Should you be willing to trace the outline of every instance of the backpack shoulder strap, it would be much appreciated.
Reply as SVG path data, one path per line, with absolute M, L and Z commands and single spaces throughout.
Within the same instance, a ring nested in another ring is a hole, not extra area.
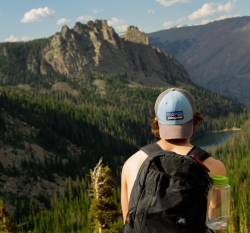
M 188 155 L 195 155 L 199 160 L 203 162 L 203 161 L 209 157 L 211 157 L 211 155 L 207 152 L 199 147 L 195 146 L 188 152 L 187 156 Z M 162 149 L 157 143 L 153 143 L 145 146 L 140 149 L 141 150 L 147 154 L 149 157 L 153 152 L 157 151 L 161 151 Z
M 203 161 L 209 157 L 211 157 L 211 155 L 207 152 L 199 147 L 195 146 L 188 152 L 187 156 L 188 155 L 195 155 L 199 160 L 203 162 Z
M 141 150 L 147 154 L 149 157 L 153 152 L 158 151 L 163 149 L 156 143 L 151 143 L 153 144 L 149 144 L 145 146 L 140 149 Z

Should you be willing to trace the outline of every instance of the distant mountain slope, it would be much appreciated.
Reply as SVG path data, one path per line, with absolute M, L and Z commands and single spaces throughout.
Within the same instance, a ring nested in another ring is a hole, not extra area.
M 89 74 L 93 74 L 98 77 L 106 76 L 111 77 L 118 75 L 123 75 L 131 81 L 147 85 L 157 86 L 161 85 L 172 84 L 176 82 L 187 83 L 192 83 L 184 67 L 170 55 L 165 53 L 149 44 L 149 40 L 146 34 L 141 32 L 135 27 L 128 27 L 126 33 L 121 37 L 117 34 L 113 28 L 108 26 L 106 20 L 96 20 L 95 22 L 90 21 L 86 24 L 76 23 L 73 29 L 69 29 L 65 24 L 60 32 L 56 33 L 48 39 L 29 41 L 31 42 L 4 43 L 0 44 L 0 84 L 8 84 L 29 83 L 41 76 L 42 80 L 48 79 L 48 83 L 57 76 L 64 76 L 68 79 L 76 79 L 81 80 L 86 78 Z
M 239 17 L 214 22 L 204 25 L 169 29 L 148 34 L 151 44 L 161 49 L 165 52 L 171 54 L 179 61 L 180 61 L 187 70 L 192 80 L 199 85 L 213 91 L 230 97 L 236 99 L 242 103 L 249 105 L 250 101 L 250 91 L 249 93 L 250 82 L 250 17 Z

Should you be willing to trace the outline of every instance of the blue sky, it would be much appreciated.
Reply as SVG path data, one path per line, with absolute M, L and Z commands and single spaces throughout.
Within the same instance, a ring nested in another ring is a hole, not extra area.
M 125 31 L 128 26 L 135 26 L 145 33 L 153 32 L 173 27 L 179 25 L 199 25 L 226 18 L 250 15 L 250 0 L 215 0 L 211 1 L 207 0 L 69 0 L 1 0 L 0 5 L 0 42 L 9 41 L 9 42 L 20 41 L 26 41 L 39 38 L 46 38 L 61 30 L 62 27 L 65 23 L 69 28 L 73 28 L 76 22 L 86 23 L 89 20 L 101 19 L 106 20 L 110 26 L 114 27 L 117 33 L 121 33 Z

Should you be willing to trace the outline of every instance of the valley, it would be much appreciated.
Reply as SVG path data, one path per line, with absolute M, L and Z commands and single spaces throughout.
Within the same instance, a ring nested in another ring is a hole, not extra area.
M 120 176 L 122 167 L 127 158 L 143 146 L 156 140 L 151 133 L 150 119 L 155 117 L 154 108 L 155 99 L 164 90 L 170 87 L 178 87 L 188 90 L 194 97 L 198 109 L 205 118 L 194 137 L 198 137 L 207 132 L 228 129 L 241 128 L 240 132 L 212 152 L 214 157 L 222 160 L 226 165 L 233 189 L 232 196 L 233 213 L 230 233 L 236 231 L 245 233 L 242 226 L 249 228 L 248 211 L 244 207 L 249 205 L 246 194 L 241 201 L 239 190 L 249 189 L 247 167 L 249 143 L 249 108 L 238 100 L 220 95 L 217 91 L 210 91 L 194 83 L 183 65 L 170 54 L 166 54 L 160 49 L 151 46 L 145 33 L 141 33 L 136 27 L 130 27 L 121 39 L 103 20 L 85 24 L 78 23 L 72 30 L 64 26 L 61 31 L 46 39 L 40 39 L 28 42 L 0 43 L 0 198 L 4 202 L 13 222 L 19 227 L 19 232 L 45 233 L 70 232 L 92 233 L 97 225 L 90 219 L 89 209 L 93 198 L 90 193 L 91 185 L 90 174 L 100 159 L 103 158 L 103 165 L 109 167 L 116 184 L 111 200 L 120 207 Z M 121 216 L 110 224 L 109 232 L 119 232 L 122 226 Z M 106 63 L 109 57 L 113 59 Z M 116 69 L 112 69 L 116 63 Z

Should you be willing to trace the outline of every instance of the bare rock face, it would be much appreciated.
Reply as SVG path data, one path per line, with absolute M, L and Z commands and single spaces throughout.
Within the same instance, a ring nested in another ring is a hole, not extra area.
M 69 77 L 81 78 L 90 73 L 103 74 L 108 74 L 113 75 L 121 72 L 122 74 L 127 69 L 126 64 L 126 58 L 122 54 L 124 53 L 119 36 L 115 32 L 113 28 L 108 26 L 106 21 L 98 21 L 94 22 L 90 21 L 85 25 L 78 22 L 71 31 L 67 26 L 63 26 L 61 32 L 54 35 L 51 40 L 50 45 L 44 52 L 44 58 L 46 62 L 51 65 L 56 72 L 67 75 Z M 117 65 L 122 63 L 125 64 L 125 67 L 120 67 Z
M 106 76 L 125 75 L 132 81 L 139 82 L 146 84 L 152 85 L 156 84 L 160 85 L 166 82 L 172 83 L 175 81 L 186 82 L 190 82 L 190 78 L 181 64 L 172 57 L 164 53 L 158 49 L 154 49 L 149 43 L 149 39 L 145 33 L 141 32 L 135 27 L 130 26 L 122 37 L 119 37 L 113 28 L 108 25 L 106 20 L 96 20 L 96 22 L 90 21 L 86 24 L 76 23 L 73 29 L 69 29 L 66 25 L 62 27 L 61 32 L 55 34 L 52 38 L 49 46 L 44 51 L 43 59 L 58 73 L 63 74 L 71 78 L 84 78 L 88 73 Z M 41 69 L 45 71 L 47 69 Z
M 148 36 L 144 33 L 139 31 L 137 27 L 132 26 L 128 27 L 128 28 L 126 32 L 122 37 L 126 41 L 130 41 L 136 43 L 142 44 L 149 45 L 149 40 Z
M 24 70 L 28 70 L 33 73 L 41 75 L 52 76 L 59 74 L 64 75 L 70 79 L 83 79 L 90 74 L 97 76 L 113 77 L 119 75 L 125 75 L 129 81 L 155 86 L 164 85 L 167 83 L 171 84 L 178 82 L 191 83 L 189 76 L 183 66 L 171 56 L 150 45 L 148 36 L 144 33 L 139 31 L 135 26 L 130 26 L 122 37 L 117 34 L 113 28 L 108 25 L 106 20 L 96 20 L 95 22 L 89 21 L 85 24 L 77 22 L 71 30 L 65 24 L 62 28 L 60 32 L 55 33 L 52 37 L 48 38 L 46 43 L 39 54 L 25 54 L 22 66 Z M 4 51 L 4 49 L 0 47 L 0 55 L 8 56 L 8 51 Z

